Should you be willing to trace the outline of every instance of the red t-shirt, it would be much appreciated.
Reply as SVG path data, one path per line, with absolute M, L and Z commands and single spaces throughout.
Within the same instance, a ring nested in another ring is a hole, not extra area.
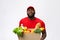
M 41 20 L 40 19 L 35 17 L 33 20 L 32 20 L 27 17 L 26 17 L 22 19 L 21 19 L 19 23 L 19 25 L 20 27 L 22 23 L 24 27 L 25 26 L 28 28 L 35 28 L 36 24 L 39 23 L 41 24 L 41 27 L 45 28 L 45 23 Z

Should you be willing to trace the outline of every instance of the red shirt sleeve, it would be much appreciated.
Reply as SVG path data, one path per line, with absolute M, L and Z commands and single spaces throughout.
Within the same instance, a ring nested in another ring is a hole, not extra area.
M 45 24 L 42 20 L 40 23 L 41 23 L 41 27 L 45 29 L 47 28 L 45 28 Z

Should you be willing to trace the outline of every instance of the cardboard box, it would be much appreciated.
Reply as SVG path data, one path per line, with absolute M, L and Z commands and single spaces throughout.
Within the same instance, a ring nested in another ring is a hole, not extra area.
M 18 37 L 19 40 L 40 40 L 40 34 L 36 33 L 24 33 L 24 36 L 22 37 Z

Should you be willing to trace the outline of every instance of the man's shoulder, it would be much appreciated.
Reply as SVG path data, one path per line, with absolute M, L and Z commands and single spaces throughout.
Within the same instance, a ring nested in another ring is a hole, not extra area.
M 45 26 L 45 23 L 42 19 L 36 18 L 37 22 L 40 22 L 42 26 Z
M 25 17 L 21 19 L 21 21 L 24 20 L 28 19 L 26 18 L 28 17 Z
M 42 21 L 40 18 L 35 17 L 36 19 L 37 20 Z
M 44 21 L 41 19 L 36 17 L 36 20 L 42 22 Z

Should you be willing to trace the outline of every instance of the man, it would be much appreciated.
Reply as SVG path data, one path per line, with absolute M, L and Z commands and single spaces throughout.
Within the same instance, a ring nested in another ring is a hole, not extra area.
M 42 31 L 42 36 L 40 40 L 44 40 L 46 37 L 46 31 L 44 22 L 40 19 L 35 17 L 35 11 L 34 7 L 30 6 L 27 8 L 27 16 L 29 17 L 26 17 L 20 20 L 19 25 L 20 27 L 22 23 L 24 27 L 25 26 L 28 28 L 35 28 L 36 24 L 39 23 L 40 23 L 41 27 L 45 28 L 44 29 L 44 31 Z

